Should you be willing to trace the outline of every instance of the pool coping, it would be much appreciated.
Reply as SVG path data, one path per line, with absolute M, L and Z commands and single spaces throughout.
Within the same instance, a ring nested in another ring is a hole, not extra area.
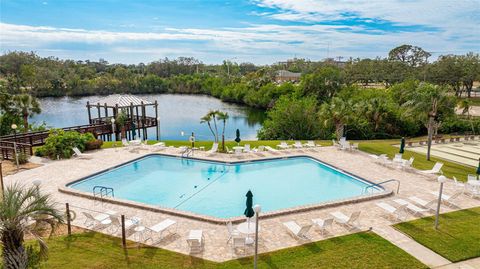
M 227 222 L 237 223 L 245 221 L 245 217 L 241 216 L 228 218 L 220 218 L 172 208 L 151 205 L 126 199 L 105 197 L 97 197 L 87 192 L 77 190 L 68 186 L 86 179 L 109 171 L 150 156 L 162 156 L 173 157 L 181 159 L 183 157 L 177 155 L 160 153 L 150 153 L 131 160 L 69 182 L 63 186 L 57 188 L 59 192 L 90 199 L 120 205 L 127 206 L 159 213 L 163 213 L 180 217 L 184 217 L 196 220 L 204 221 L 215 224 L 223 224 Z M 326 208 L 378 199 L 392 195 L 393 191 L 384 188 L 371 181 L 353 174 L 316 158 L 312 156 L 300 154 L 302 155 L 261 158 L 263 159 L 230 161 L 222 161 L 193 157 L 183 158 L 186 159 L 211 162 L 227 164 L 250 163 L 261 161 L 277 160 L 303 157 L 312 159 L 345 174 L 375 186 L 382 191 L 380 192 L 355 196 L 344 199 L 339 199 L 331 201 L 304 205 L 266 212 L 261 214 L 262 218 L 269 218 Z

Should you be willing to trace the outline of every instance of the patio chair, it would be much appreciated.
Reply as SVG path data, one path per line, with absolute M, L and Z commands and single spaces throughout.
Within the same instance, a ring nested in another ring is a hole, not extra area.
M 166 219 L 152 226 L 148 227 L 147 226 L 147 231 L 149 231 L 149 236 L 145 241 L 149 239 L 153 241 L 154 235 L 158 235 L 158 241 L 162 240 L 164 232 L 166 232 L 171 227 L 176 227 L 177 222 L 174 220 L 168 219 Z M 169 232 L 172 234 L 176 233 L 176 228 L 174 232 Z
M 453 204 L 453 200 L 457 199 L 457 198 L 463 194 L 463 191 L 456 191 L 454 194 L 450 195 L 448 195 L 444 193 L 442 193 L 441 201 L 447 205 L 450 206 L 456 206 L 454 202 Z M 439 193 L 436 191 L 431 191 L 430 193 L 434 195 L 436 197 L 438 197 Z
M 424 212 L 425 213 L 429 211 L 429 209 L 417 207 L 417 206 L 405 200 L 401 199 L 395 199 L 394 202 L 400 205 L 405 205 L 407 210 L 408 211 L 412 213 L 414 215 L 418 215 L 422 216 Z
M 159 151 L 167 149 L 167 148 L 164 142 L 159 142 L 157 143 L 156 143 L 151 146 L 151 150 L 154 151 Z
M 312 219 L 312 221 L 316 227 L 318 227 L 321 231 L 322 236 L 326 230 L 333 225 L 333 223 L 334 219 L 332 218 L 323 219 L 319 218 L 315 218 L 317 219 Z
M 412 196 L 408 198 L 408 199 L 424 208 L 431 210 L 429 211 L 433 211 L 436 209 L 434 208 L 438 201 L 435 198 L 429 201 L 426 201 L 422 199 L 415 196 Z
M 74 153 L 73 156 L 74 156 L 80 159 L 91 159 L 94 157 L 90 154 L 86 154 L 81 152 L 77 147 L 73 147 L 72 149 Z
M 265 148 L 267 151 L 275 153 L 279 151 L 269 146 L 265 146 Z
M 414 161 L 414 157 L 410 157 L 410 159 L 408 160 L 403 160 L 402 163 L 402 168 L 405 169 L 411 169 Z
M 199 253 L 203 251 L 204 247 L 204 238 L 203 231 L 201 230 L 190 230 L 187 240 L 187 244 L 188 244 L 190 249 L 190 253 Z
M 233 237 L 237 236 L 241 235 L 240 234 L 233 226 L 232 222 L 230 221 L 226 223 L 227 230 L 228 232 L 228 237 L 229 235 L 227 242 L 227 243 L 231 240 L 232 240 Z
M 111 224 L 111 220 L 109 218 L 110 214 L 116 214 L 116 212 L 114 211 L 108 211 L 105 213 L 101 213 L 94 216 L 91 214 L 87 212 L 82 212 L 82 214 L 87 218 L 84 222 L 87 228 L 95 229 L 96 226 L 107 226 Z
M 351 146 L 351 150 L 356 151 L 358 151 L 359 147 L 359 143 L 353 143 Z
M 462 191 L 465 191 L 467 186 L 465 183 L 463 183 L 459 182 L 455 176 L 451 177 L 453 178 L 455 187 L 459 188 L 457 189 L 462 189 Z
M 129 231 L 134 228 L 138 225 L 140 224 L 141 218 L 136 216 L 133 216 L 135 217 L 125 219 L 125 230 L 128 231 Z M 108 228 L 111 228 L 111 232 L 112 234 L 116 234 L 122 227 L 122 225 L 118 217 L 110 215 L 109 218 L 111 221 L 111 226 Z
M 441 168 L 443 167 L 443 163 L 438 162 L 437 161 L 431 170 L 420 170 L 421 173 L 428 174 L 436 174 L 441 173 Z
M 303 148 L 303 146 L 301 142 L 299 141 L 295 141 L 293 145 L 294 148 L 299 149 Z
M 381 208 L 389 214 L 389 216 L 393 216 L 395 219 L 396 220 L 401 220 L 406 217 L 405 216 L 406 210 L 405 212 L 406 205 L 402 205 L 398 207 L 394 207 L 387 203 L 383 202 L 376 203 L 376 205 Z
M 316 144 L 315 145 L 314 141 L 306 141 L 308 142 L 304 144 L 305 147 L 314 148 L 318 146 L 321 146 Z
M 298 225 L 295 221 L 291 221 L 287 222 L 284 222 L 283 224 L 287 229 L 288 232 L 294 237 L 300 239 L 308 239 L 308 237 L 306 235 L 312 227 L 313 225 L 311 224 L 302 226 Z
M 336 211 L 329 214 L 333 216 L 336 223 L 347 226 L 347 227 L 352 229 L 357 227 L 357 221 L 359 217 L 361 212 L 360 211 L 356 211 L 352 213 L 349 217 L 339 211 Z
M 281 141 L 279 145 L 277 145 L 277 148 L 283 149 L 286 150 L 284 149 L 289 149 L 290 147 L 285 141 Z
M 468 174 L 467 177 L 467 181 L 471 181 L 478 180 L 476 175 L 470 174 Z
M 243 152 L 246 153 L 250 153 L 252 151 L 250 145 L 251 144 L 245 144 L 244 147 Z

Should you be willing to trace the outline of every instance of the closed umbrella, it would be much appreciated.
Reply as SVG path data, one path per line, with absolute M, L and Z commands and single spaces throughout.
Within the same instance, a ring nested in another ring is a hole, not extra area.
M 241 141 L 240 136 L 240 132 L 238 128 L 236 131 L 236 136 L 235 141 L 237 142 L 237 146 Z
M 131 128 L 133 139 L 135 139 L 136 135 L 136 126 L 134 121 L 132 119 Z
M 246 208 L 244 212 L 244 215 L 248 218 L 249 218 L 253 217 L 255 213 L 253 209 L 253 193 L 249 190 L 246 195 L 247 198 L 246 203 Z
M 404 153 L 405 143 L 405 139 L 406 138 L 402 137 L 400 147 L 399 153 L 403 154 Z

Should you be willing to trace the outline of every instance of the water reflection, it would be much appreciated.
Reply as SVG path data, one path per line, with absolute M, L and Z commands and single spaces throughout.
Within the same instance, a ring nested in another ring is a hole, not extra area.
M 159 106 L 159 113 L 161 120 L 161 140 L 188 140 L 189 133 L 195 132 L 197 140 L 212 140 L 212 135 L 206 125 L 200 123 L 200 118 L 210 110 L 219 110 L 228 112 L 230 116 L 227 125 L 225 135 L 227 140 L 233 140 L 235 137 L 235 131 L 237 128 L 241 130 L 243 140 L 251 140 L 256 139 L 256 134 L 265 118 L 265 113 L 261 110 L 244 107 L 235 104 L 225 103 L 213 97 L 197 95 L 191 95 L 156 94 L 152 95 L 139 95 L 140 97 L 150 101 L 158 100 Z M 57 127 L 62 127 L 88 124 L 88 116 L 86 106 L 87 101 L 93 102 L 101 98 L 100 96 L 88 96 L 90 97 L 74 98 L 69 97 L 55 98 L 44 98 L 39 100 L 42 108 L 42 114 L 36 116 L 32 119 L 37 122 L 45 121 L 48 126 Z M 154 139 L 156 132 L 154 128 L 150 128 L 148 135 L 150 139 Z M 147 108 L 147 115 L 155 115 L 152 107 Z M 97 112 L 92 109 L 92 117 L 95 117 Z M 218 123 L 219 131 L 223 123 Z M 182 131 L 187 135 L 181 136 Z

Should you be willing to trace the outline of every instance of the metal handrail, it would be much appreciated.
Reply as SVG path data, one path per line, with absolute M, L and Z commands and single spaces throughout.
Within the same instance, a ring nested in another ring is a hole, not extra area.
M 115 198 L 114 193 L 114 189 L 110 187 L 100 186 L 94 186 L 93 189 L 93 193 L 94 197 L 97 197 L 97 194 L 100 194 L 100 198 L 108 197 L 109 194 L 111 194 L 113 198 L 114 196 Z M 99 189 L 99 192 L 96 192 L 97 189 Z
M 180 156 L 184 157 L 189 157 L 191 153 L 192 155 L 193 153 L 193 148 L 186 148 L 182 153 L 183 154 Z
M 398 195 L 399 191 L 401 182 L 399 180 L 395 179 L 391 179 L 381 182 L 377 183 L 373 183 L 373 184 L 366 187 L 365 186 L 364 192 L 368 192 L 366 191 L 370 188 L 376 187 L 374 186 L 379 186 L 386 183 L 392 182 L 396 182 L 398 183 L 397 186 L 397 190 L 396 192 Z

